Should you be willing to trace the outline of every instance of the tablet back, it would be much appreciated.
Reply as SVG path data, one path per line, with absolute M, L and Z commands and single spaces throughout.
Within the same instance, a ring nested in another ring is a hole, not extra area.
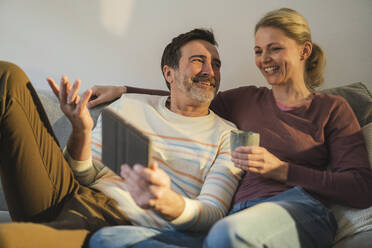
M 102 162 L 112 170 L 120 175 L 120 168 L 122 164 L 127 164 L 131 166 L 138 163 L 144 166 L 148 166 L 150 150 L 150 139 L 140 131 L 121 117 L 111 109 L 107 108 L 102 111 Z

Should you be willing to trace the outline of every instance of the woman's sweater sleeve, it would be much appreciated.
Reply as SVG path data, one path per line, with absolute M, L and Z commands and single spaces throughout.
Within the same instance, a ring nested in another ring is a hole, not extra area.
M 150 95 L 159 95 L 164 96 L 169 95 L 169 91 L 160 90 L 150 89 L 140 88 L 128 86 L 126 86 L 127 90 L 126 94 L 127 93 L 145 94 Z
M 324 127 L 324 134 L 329 153 L 329 166 L 330 170 L 323 171 L 307 167 L 307 166 L 290 163 L 287 183 L 291 185 L 298 185 L 327 199 L 357 208 L 365 208 L 372 205 L 372 174 L 368 159 L 368 154 L 362 132 L 355 116 L 351 108 L 345 100 L 341 100 L 331 110 L 329 114 L 329 119 Z

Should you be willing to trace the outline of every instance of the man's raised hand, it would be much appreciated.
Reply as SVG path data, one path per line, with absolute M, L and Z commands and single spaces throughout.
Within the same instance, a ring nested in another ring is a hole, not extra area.
M 59 101 L 61 110 L 66 116 L 70 120 L 73 130 L 80 131 L 91 131 L 94 123 L 89 113 L 87 106 L 87 104 L 92 94 L 92 90 L 89 89 L 83 93 L 81 97 L 79 96 L 78 92 L 80 88 L 81 82 L 80 80 L 76 80 L 73 85 L 66 76 L 62 76 L 59 87 L 52 78 L 47 78 L 47 80 L 54 93 Z

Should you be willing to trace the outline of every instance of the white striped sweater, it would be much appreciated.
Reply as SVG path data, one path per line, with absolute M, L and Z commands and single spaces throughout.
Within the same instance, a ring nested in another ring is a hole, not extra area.
M 241 170 L 234 167 L 229 150 L 229 138 L 230 130 L 235 129 L 234 125 L 217 116 L 211 111 L 207 116 L 197 117 L 186 117 L 170 111 L 165 105 L 167 97 L 135 94 L 126 94 L 109 106 L 113 110 L 150 137 L 152 146 L 151 160 L 157 162 L 160 168 L 164 170 L 171 178 L 171 186 L 173 190 L 184 197 L 186 205 L 181 215 L 171 222 L 164 220 L 153 211 L 143 209 L 137 206 L 126 189 L 124 180 L 106 167 L 98 172 L 92 169 L 92 160 L 84 161 L 74 161 L 67 152 L 66 156 L 78 180 L 82 182 L 87 178 L 95 178 L 94 182 L 89 182 L 89 186 L 102 192 L 116 200 L 120 208 L 128 217 L 134 225 L 171 229 L 186 230 L 206 230 L 218 220 L 225 216 L 230 207 L 230 203 L 242 174 Z M 101 161 L 101 117 L 99 117 L 95 128 L 92 133 L 92 159 Z

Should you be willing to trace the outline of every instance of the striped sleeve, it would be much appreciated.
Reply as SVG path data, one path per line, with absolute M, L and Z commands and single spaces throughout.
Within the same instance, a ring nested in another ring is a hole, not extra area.
M 76 179 L 83 185 L 89 186 L 94 183 L 97 178 L 97 176 L 102 170 L 104 166 L 99 163 L 101 160 L 101 133 L 102 127 L 101 114 L 97 120 L 97 124 L 92 133 L 92 157 L 87 160 L 83 161 L 77 161 L 72 158 L 65 147 L 63 152 L 65 157 L 69 164 L 74 174 Z M 94 160 L 99 161 L 94 164 Z
M 224 217 L 227 213 L 230 207 L 231 201 L 243 173 L 240 169 L 236 168 L 231 160 L 229 137 L 229 132 L 225 132 L 222 136 L 221 143 L 219 147 L 217 156 L 206 177 L 200 193 L 195 199 L 185 198 L 185 202 L 186 204 L 183 213 L 177 218 L 170 223 L 178 230 L 184 230 L 186 229 L 195 231 L 208 229 L 218 220 Z
M 92 153 L 92 157 L 93 159 L 98 161 L 102 161 L 102 115 L 98 115 L 100 116 L 98 117 L 96 127 L 93 129 L 91 137 L 92 137 L 91 143 L 92 145 L 91 149 Z

